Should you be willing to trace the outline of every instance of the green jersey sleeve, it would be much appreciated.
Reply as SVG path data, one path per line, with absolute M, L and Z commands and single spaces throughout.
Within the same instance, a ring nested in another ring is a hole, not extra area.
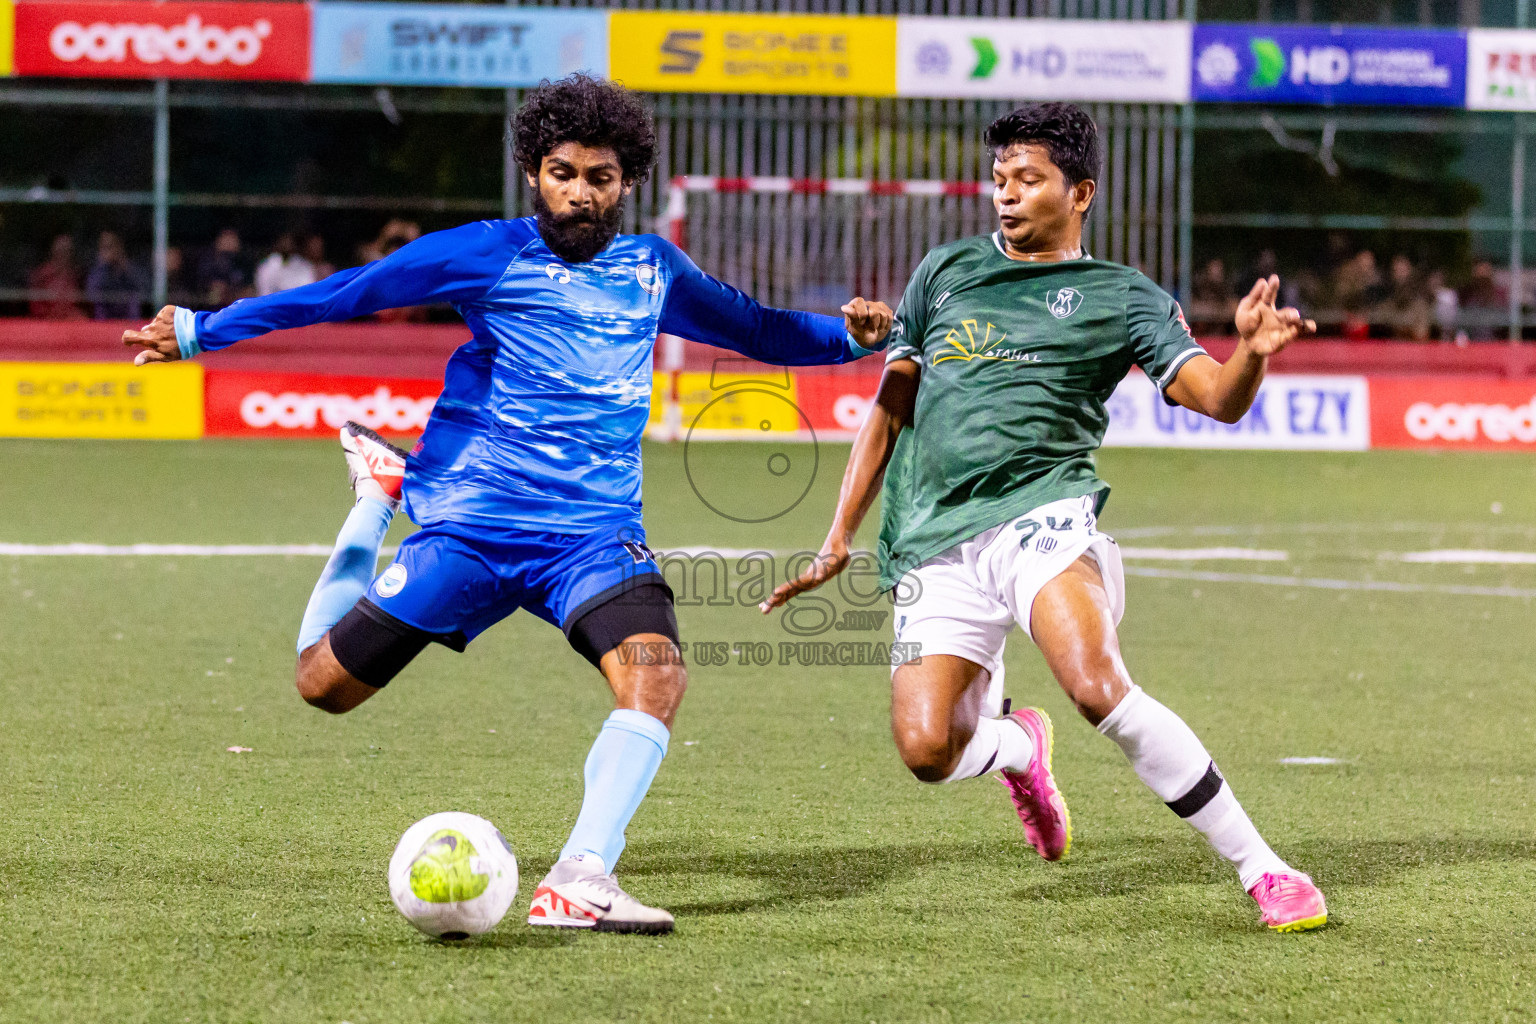
M 1193 337 L 1179 304 L 1168 294 L 1139 272 L 1132 278 L 1127 299 L 1127 327 L 1135 362 L 1154 381 L 1160 392 L 1165 392 L 1183 366 L 1192 358 L 1206 352 Z
M 886 354 L 886 364 L 902 359 L 915 359 L 921 363 L 922 340 L 927 328 L 929 305 L 927 298 L 927 285 L 929 262 L 926 256 L 913 273 L 896 310 Z

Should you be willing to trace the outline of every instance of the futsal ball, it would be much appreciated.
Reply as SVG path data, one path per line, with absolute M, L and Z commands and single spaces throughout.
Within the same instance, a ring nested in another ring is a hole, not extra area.
M 388 875 L 392 901 L 409 922 L 427 934 L 446 939 L 461 939 L 491 930 L 499 923 L 513 902 L 519 885 L 516 859 L 506 839 L 490 821 L 464 812 L 441 812 L 418 821 L 403 834 L 391 858 Z

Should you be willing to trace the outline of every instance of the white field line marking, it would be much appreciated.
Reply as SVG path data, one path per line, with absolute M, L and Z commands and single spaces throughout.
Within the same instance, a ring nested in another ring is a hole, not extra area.
M 72 543 L 45 545 L 0 543 L 0 555 L 23 556 L 193 556 L 307 556 L 328 557 L 333 550 L 332 546 L 315 544 L 301 545 L 214 545 L 158 544 L 110 545 L 83 543 Z M 392 554 L 396 548 L 383 548 L 380 553 L 384 555 Z
M 1230 547 L 1192 548 L 1135 547 L 1121 547 L 1122 556 L 1131 559 L 1191 561 L 1204 560 L 1285 561 L 1289 559 L 1288 552 L 1281 550 Z
M 1284 757 L 1279 759 L 1278 763 L 1284 765 L 1334 765 L 1346 763 L 1343 759 L 1320 756 L 1305 756 L 1303 757 Z
M 1407 563 L 1454 564 L 1536 564 L 1536 552 L 1528 552 L 1470 549 L 1443 549 L 1415 552 L 1409 552 L 1394 556 L 1396 560 Z
M 1125 569 L 1125 575 L 1204 582 L 1224 582 L 1343 591 L 1377 591 L 1382 592 L 1440 594 L 1460 596 L 1508 597 L 1528 599 L 1536 598 L 1536 589 L 1486 586 L 1424 584 L 1385 581 L 1367 581 L 1169 569 L 1131 566 Z

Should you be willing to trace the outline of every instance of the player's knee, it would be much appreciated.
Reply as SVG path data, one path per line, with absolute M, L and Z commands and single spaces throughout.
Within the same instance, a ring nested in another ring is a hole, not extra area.
M 305 671 L 305 667 L 301 664 L 296 674 L 296 687 L 302 699 L 310 705 L 332 714 L 340 714 L 350 710 L 356 704 L 346 698 L 343 687 L 338 680 L 325 677 L 318 673 Z
M 1086 672 L 1076 678 L 1070 686 L 1065 687 L 1067 694 L 1080 714 L 1091 724 L 1096 727 L 1111 713 L 1128 691 L 1129 685 L 1120 673 L 1107 666 L 1104 670 Z
M 953 771 L 955 758 L 948 729 L 939 729 L 928 723 L 917 721 L 893 722 L 893 734 L 898 751 L 905 765 L 919 781 L 934 783 L 943 781 Z

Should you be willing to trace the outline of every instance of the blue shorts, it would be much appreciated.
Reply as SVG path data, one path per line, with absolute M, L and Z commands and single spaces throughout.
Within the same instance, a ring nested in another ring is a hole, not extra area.
M 404 540 L 393 562 L 375 580 L 364 599 L 389 616 L 460 650 L 479 634 L 521 608 L 567 631 L 585 614 L 642 582 L 664 583 L 652 552 L 645 546 L 643 531 L 630 526 L 584 535 L 575 535 L 441 523 L 424 528 Z

